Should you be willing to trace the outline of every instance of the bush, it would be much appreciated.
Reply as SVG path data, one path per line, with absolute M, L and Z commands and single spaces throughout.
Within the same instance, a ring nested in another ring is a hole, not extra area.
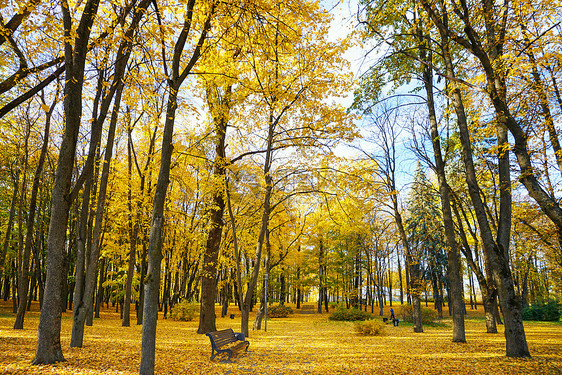
M 293 309 L 288 306 L 282 305 L 277 305 L 269 307 L 268 306 L 267 313 L 268 317 L 275 318 L 283 318 L 288 317 L 288 315 L 293 313 Z
M 367 320 L 372 318 L 372 315 L 356 308 L 348 309 L 340 305 L 334 312 L 330 314 L 329 319 L 337 321 L 362 321 Z
M 438 318 L 438 314 L 436 310 L 424 307 L 421 307 L 422 324 L 430 324 L 434 322 Z M 403 320 L 407 322 L 413 322 L 413 309 L 412 305 L 402 305 L 400 314 L 401 314 Z
M 374 336 L 383 335 L 384 331 L 386 325 L 381 322 L 373 320 L 369 320 L 365 321 L 355 322 L 355 328 L 357 332 L 361 335 L 368 336 Z
M 192 321 L 195 317 L 199 311 L 199 307 L 195 303 L 191 303 L 186 300 L 183 300 L 174 306 L 173 310 L 171 311 L 170 315 L 173 320 L 186 321 Z
M 549 300 L 548 302 L 538 302 L 530 305 L 522 310 L 522 319 L 527 321 L 531 320 L 540 321 L 558 321 L 561 315 L 560 310 L 560 304 L 553 300 Z

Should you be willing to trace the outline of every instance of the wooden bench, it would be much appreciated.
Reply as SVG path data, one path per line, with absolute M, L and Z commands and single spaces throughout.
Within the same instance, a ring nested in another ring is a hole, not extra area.
M 240 340 L 234 333 L 232 329 L 228 329 L 206 333 L 210 340 L 212 347 L 212 354 L 210 358 L 212 361 L 215 356 L 221 353 L 228 353 L 228 362 L 230 362 L 231 357 L 235 351 L 236 352 L 240 351 L 243 349 L 247 350 L 250 343 L 244 340 Z

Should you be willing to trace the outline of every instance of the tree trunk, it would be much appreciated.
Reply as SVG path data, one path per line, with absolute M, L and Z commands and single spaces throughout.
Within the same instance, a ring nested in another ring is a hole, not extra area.
M 262 296 L 260 302 L 260 307 L 256 315 L 253 326 L 253 330 L 261 330 L 261 322 L 265 315 L 267 307 L 268 297 L 268 288 L 267 283 L 269 279 L 269 275 L 271 266 L 270 264 L 271 256 L 271 245 L 269 239 L 269 228 L 265 233 L 266 256 L 264 267 L 264 276 L 262 292 Z
M 0 255 L 0 268 L 5 276 L 6 275 L 5 268 L 5 262 L 7 251 L 9 247 L 12 234 L 12 229 L 16 210 L 16 206 L 19 188 L 19 183 L 20 169 L 16 167 L 15 175 L 13 178 L 14 183 L 9 215 L 7 227 L 4 241 L 2 251 Z
M 403 305 L 404 303 L 404 292 L 402 274 L 402 269 L 400 260 L 399 249 L 397 245 L 396 247 L 397 256 L 398 274 L 399 278 L 400 294 L 400 304 Z
M 152 214 L 148 252 L 148 268 L 146 276 L 143 281 L 144 288 L 143 320 L 140 374 L 154 374 L 156 335 L 156 329 L 158 313 L 158 304 L 160 284 L 162 253 L 162 229 L 164 217 L 164 207 L 169 179 L 171 160 L 173 148 L 172 139 L 175 116 L 177 105 L 177 94 L 178 87 L 172 87 L 169 93 L 162 145 L 161 162 L 157 185 L 155 192 Z
M 27 300 L 29 285 L 29 267 L 33 227 L 33 222 L 28 221 L 31 213 L 31 202 L 30 205 L 30 211 L 26 223 L 26 233 L 25 246 L 23 239 L 23 211 L 24 209 L 27 185 L 27 176 L 29 152 L 28 148 L 31 126 L 28 121 L 26 128 L 24 143 L 24 159 L 22 163 L 24 173 L 22 183 L 22 191 L 20 195 L 20 205 L 18 213 L 19 240 L 18 249 L 19 260 L 18 269 L 18 306 L 16 314 L 16 319 L 14 325 L 14 329 L 23 329 L 24 318 L 27 305 Z M 33 217 L 35 213 L 36 198 L 38 185 L 35 181 L 37 177 L 37 175 L 33 183 L 34 192 L 35 194 L 33 204 Z
M 506 355 L 512 357 L 526 357 L 530 356 L 521 317 L 519 302 L 515 295 L 507 251 L 504 247 L 504 241 L 508 241 L 507 233 L 509 230 L 511 218 L 506 216 L 500 217 L 500 227 L 498 231 L 498 239 L 502 242 L 496 242 L 493 237 L 483 204 L 480 196 L 478 184 L 472 158 L 471 144 L 467 121 L 459 88 L 454 88 L 452 92 L 453 102 L 458 121 L 466 173 L 466 178 L 469 192 L 476 214 L 484 249 L 490 260 L 494 280 L 498 288 L 505 323 Z M 492 99 L 495 104 L 499 118 L 509 123 L 508 108 L 498 106 L 499 98 L 496 94 Z M 499 213 L 506 215 L 511 213 L 510 200 L 506 197 L 508 186 L 503 185 L 504 196 Z M 452 62 L 448 50 L 443 50 L 448 77 L 455 77 Z M 505 173 L 505 168 L 509 169 L 501 158 L 506 156 L 500 154 L 500 174 Z M 500 181 L 507 185 L 507 176 L 500 176 Z M 446 40 L 446 37 L 442 31 L 442 39 Z M 502 140 L 501 133 L 497 139 Z M 444 49 L 448 45 L 444 43 Z M 500 134 L 501 129 L 497 129 Z
M 125 286 L 124 307 L 122 325 L 124 327 L 130 327 L 130 309 L 133 277 L 134 273 L 134 269 L 136 262 L 137 240 L 138 239 L 139 225 L 138 214 L 136 219 L 133 218 L 132 185 L 131 187 L 132 175 L 132 146 L 131 136 L 132 128 L 128 127 L 128 141 L 127 146 L 128 154 L 127 152 L 129 182 L 128 187 L 127 206 L 129 211 L 128 216 L 129 242 L 129 257 L 127 273 L 127 278 Z
M 319 282 L 318 289 L 318 294 L 317 311 L 320 315 L 322 312 L 323 286 L 324 262 L 324 251 L 323 242 L 322 238 L 320 238 L 319 247 L 319 255 L 318 260 L 319 258 L 318 284 Z
M 73 309 L 73 327 L 70 347 L 82 347 L 83 343 L 84 326 L 88 311 L 93 308 L 93 296 L 96 284 L 98 263 L 101 243 L 101 236 L 103 225 L 103 220 L 109 175 L 110 165 L 112 157 L 114 140 L 120 103 L 123 89 L 123 84 L 119 83 L 117 88 L 112 116 L 109 129 L 105 155 L 105 159 L 103 165 L 99 191 L 98 195 L 94 230 L 88 262 L 88 266 L 86 270 L 84 284 L 84 290 L 81 294 L 81 299 L 75 301 L 75 306 Z
M 100 318 L 100 309 L 103 302 L 104 291 L 103 284 L 105 281 L 106 270 L 105 267 L 105 259 L 103 256 L 101 259 L 99 268 L 100 272 L 99 271 L 98 285 L 96 297 L 96 301 L 94 311 L 94 317 L 96 318 Z
M 280 288 L 279 303 L 280 305 L 284 305 L 286 298 L 286 294 L 285 287 L 286 289 L 285 280 L 285 269 L 283 268 L 281 272 L 280 279 Z
M 216 154 L 213 169 L 213 177 L 220 182 L 219 187 L 213 193 L 213 203 L 210 209 L 210 218 L 209 229 L 205 251 L 203 257 L 203 269 L 201 279 L 201 299 L 199 327 L 197 332 L 202 334 L 216 330 L 215 320 L 216 278 L 218 266 L 218 258 L 222 235 L 225 205 L 224 194 L 224 181 L 226 170 L 226 159 L 225 148 L 226 132 L 228 124 L 230 107 L 230 99 L 232 84 L 225 86 L 223 99 L 219 96 L 218 87 L 208 87 L 207 92 L 207 100 L 213 119 L 216 136 L 215 152 Z
M 215 10 L 214 2 L 206 19 L 198 42 L 189 61 L 182 72 L 180 72 L 180 63 L 184 48 L 190 29 L 195 4 L 195 0 L 189 0 L 186 9 L 187 18 L 175 44 L 171 75 L 168 81 L 169 89 L 166 113 L 166 118 L 163 133 L 160 167 L 153 205 L 148 254 L 148 267 L 147 274 L 144 280 L 144 291 L 143 318 L 140 374 L 149 375 L 154 373 L 158 299 L 160 286 L 160 271 L 162 256 L 162 232 L 164 208 L 170 172 L 171 160 L 173 149 L 173 132 L 177 106 L 178 92 L 182 84 L 199 58 L 204 41 L 211 26 L 210 22 Z
M 417 333 L 422 333 L 423 331 L 423 325 L 421 313 L 421 302 L 419 293 L 412 293 L 412 302 L 413 314 L 414 332 Z
M 423 70 L 424 84 L 427 97 L 427 104 L 429 115 L 430 129 L 435 165 L 435 171 L 438 177 L 439 189 L 447 249 L 446 248 L 448 262 L 447 275 L 449 282 L 450 291 L 449 298 L 450 302 L 448 307 L 452 307 L 453 323 L 453 342 L 466 342 L 464 318 L 464 305 L 463 284 L 461 276 L 461 264 L 456 243 L 454 223 L 452 213 L 450 199 L 450 188 L 446 180 L 445 163 L 442 155 L 440 139 L 437 120 L 434 103 L 432 61 L 431 53 L 428 55 L 425 51 L 431 51 L 431 48 L 424 48 L 426 38 L 421 38 L 424 45 L 420 49 L 420 55 L 423 60 L 427 60 L 430 64 L 424 65 Z M 440 317 L 442 317 L 442 305 L 439 308 Z
M 483 271 L 474 259 L 464 228 L 463 221 L 456 204 L 453 204 L 454 213 L 457 218 L 458 227 L 462 245 L 461 248 L 469 266 L 472 271 L 476 276 L 481 292 L 483 301 L 483 305 L 485 313 L 487 333 L 497 333 L 496 321 L 493 314 L 494 308 L 494 303 L 496 296 L 496 288 L 491 286 L 485 276 Z M 475 243 L 475 255 L 478 252 L 476 236 L 469 227 Z
M 93 23 L 99 6 L 99 0 L 88 0 L 86 4 L 77 30 L 74 48 L 71 44 L 73 30 L 70 11 L 65 1 L 61 7 L 64 21 L 66 82 L 64 100 L 64 110 L 66 123 L 60 149 L 52 196 L 50 225 L 48 235 L 47 276 L 45 287 L 45 293 L 38 328 L 38 341 L 36 353 L 33 364 L 48 364 L 65 360 L 61 349 L 60 338 L 62 303 L 61 286 L 66 275 L 62 273 L 65 255 L 64 251 L 65 247 L 67 225 L 71 202 L 69 194 L 77 140 L 82 114 L 82 92 L 84 77 L 84 71 L 88 42 Z

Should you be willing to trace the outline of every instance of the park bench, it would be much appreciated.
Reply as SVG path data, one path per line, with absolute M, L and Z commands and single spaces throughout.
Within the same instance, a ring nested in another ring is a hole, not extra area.
M 247 350 L 250 343 L 242 337 L 236 335 L 231 328 L 228 329 L 205 333 L 210 339 L 212 347 L 212 354 L 210 358 L 212 361 L 215 356 L 221 353 L 228 353 L 228 362 L 230 362 L 231 357 L 235 351 L 236 352 L 240 351 L 243 349 Z

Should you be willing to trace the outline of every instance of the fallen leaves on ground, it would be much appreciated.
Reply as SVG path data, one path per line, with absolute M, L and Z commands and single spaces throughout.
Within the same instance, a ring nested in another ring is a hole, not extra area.
M 414 334 L 411 326 L 402 323 L 397 327 L 388 325 L 383 336 L 360 336 L 355 331 L 353 323 L 329 321 L 327 314 L 299 314 L 297 309 L 289 318 L 272 319 L 267 322 L 267 331 L 251 331 L 249 353 L 235 357 L 232 363 L 222 363 L 218 360 L 210 361 L 211 348 L 208 337 L 196 333 L 198 321 L 187 322 L 159 319 L 157 331 L 156 374 L 378 374 L 463 373 L 486 374 L 562 374 L 562 323 L 525 322 L 526 335 L 532 358 L 528 359 L 505 358 L 505 343 L 503 332 L 487 335 L 481 312 L 469 311 L 466 323 L 467 344 L 451 343 L 451 320 L 444 320 L 446 326 L 424 327 L 424 333 Z M 69 312 L 63 314 L 61 341 L 66 362 L 45 366 L 34 366 L 30 364 L 35 354 L 37 335 L 38 311 L 27 313 L 24 330 L 12 330 L 14 317 L 11 313 L 11 302 L 0 302 L 0 374 L 138 374 L 142 333 L 140 326 L 122 327 L 119 315 L 110 308 L 103 311 L 101 319 L 95 319 L 93 327 L 86 327 L 83 348 L 69 348 L 72 319 Z M 234 306 L 228 312 L 237 315 L 234 321 L 227 317 L 217 319 L 217 329 L 231 328 L 240 331 L 240 315 Z

